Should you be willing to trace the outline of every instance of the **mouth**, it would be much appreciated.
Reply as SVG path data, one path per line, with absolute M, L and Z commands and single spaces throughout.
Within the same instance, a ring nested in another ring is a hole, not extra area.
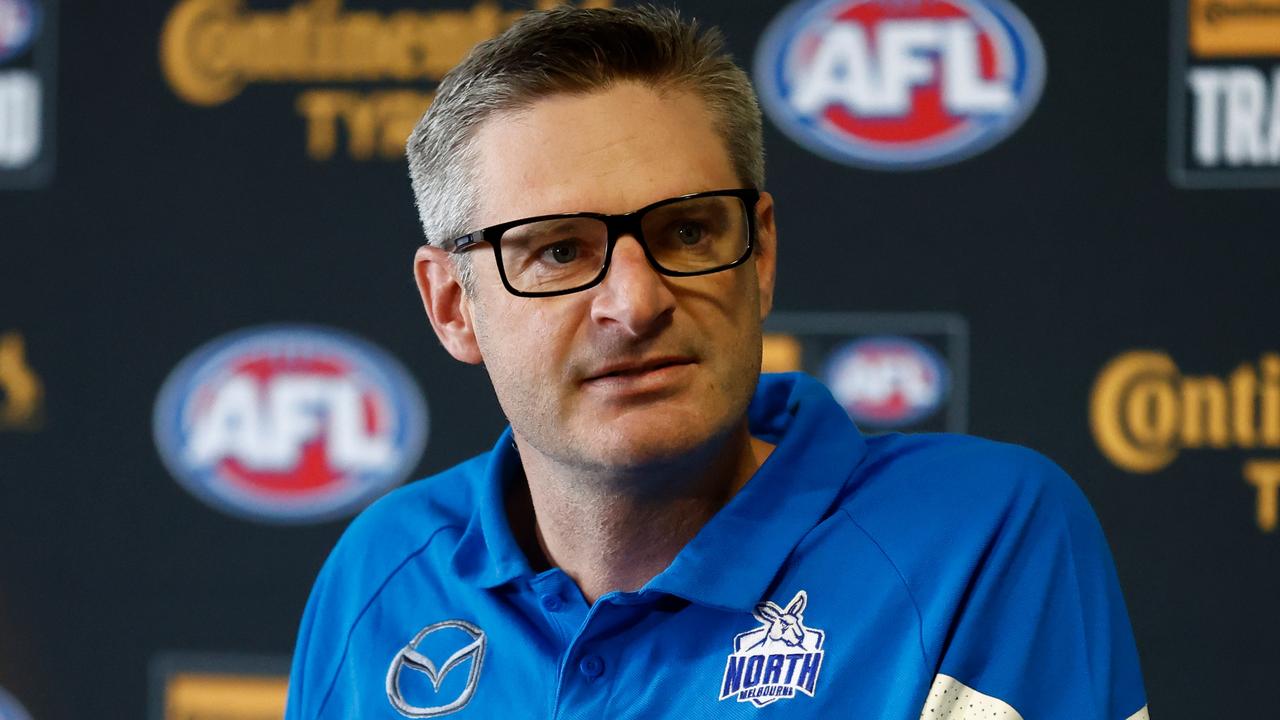
M 641 378 L 652 375 L 659 375 L 671 371 L 691 366 L 696 363 L 692 358 L 680 356 L 665 356 L 655 358 L 611 364 L 598 369 L 585 379 L 584 383 L 591 383 L 617 381 L 625 381 Z

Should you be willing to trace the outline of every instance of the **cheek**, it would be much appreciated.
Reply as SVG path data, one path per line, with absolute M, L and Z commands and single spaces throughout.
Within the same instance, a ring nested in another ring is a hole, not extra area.
M 546 378 L 564 366 L 565 356 L 571 351 L 573 324 L 561 309 L 545 299 L 529 299 L 523 302 L 506 303 L 499 307 L 486 307 L 476 314 L 475 322 L 477 339 L 486 363 L 491 369 L 508 378 Z
M 686 298 L 685 306 L 706 337 L 720 338 L 720 343 L 730 343 L 730 347 L 736 347 L 741 343 L 751 343 L 751 335 L 758 335 L 760 322 L 759 305 L 759 291 L 754 273 L 749 273 L 743 272 L 728 272 L 707 276 L 708 281 L 714 279 L 715 283 L 707 286 L 703 291 L 689 294 Z

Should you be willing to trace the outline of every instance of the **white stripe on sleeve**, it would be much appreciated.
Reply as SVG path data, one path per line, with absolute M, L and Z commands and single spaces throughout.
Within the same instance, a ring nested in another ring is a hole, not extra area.
M 968 720 L 982 718 L 989 720 L 1022 720 L 1022 716 L 1012 707 L 1000 699 L 986 695 L 967 686 L 953 677 L 939 673 L 935 678 L 920 716 L 921 720 Z
M 982 693 L 966 685 L 953 677 L 939 673 L 935 678 L 919 720 L 976 720 L 980 718 L 986 720 L 1022 720 L 1022 716 L 1011 706 L 999 699 Z M 1144 706 L 1125 720 L 1150 720 L 1148 707 Z

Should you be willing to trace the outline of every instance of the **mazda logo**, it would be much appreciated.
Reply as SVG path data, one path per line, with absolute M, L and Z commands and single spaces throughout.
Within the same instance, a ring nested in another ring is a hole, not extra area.
M 409 643 L 397 653 L 390 666 L 386 680 L 386 691 L 391 705 L 402 715 L 412 718 L 432 718 L 454 713 L 466 706 L 473 696 L 480 673 L 486 645 L 486 635 L 479 627 L 462 620 L 447 620 L 427 626 L 417 633 Z M 423 707 L 411 705 L 404 698 L 400 686 L 402 674 L 406 669 L 423 674 L 428 678 L 437 694 L 447 674 L 470 658 L 472 663 L 465 687 L 457 698 L 445 704 Z M 470 637 L 471 641 L 456 651 L 439 667 L 429 658 L 417 649 L 427 636 L 445 629 L 457 629 Z

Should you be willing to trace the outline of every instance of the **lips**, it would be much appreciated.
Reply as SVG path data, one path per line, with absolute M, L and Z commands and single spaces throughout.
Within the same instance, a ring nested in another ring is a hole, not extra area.
M 589 382 L 616 378 L 623 379 L 635 377 L 677 366 L 694 364 L 694 360 L 688 357 L 678 356 L 664 356 L 646 359 L 613 363 L 597 369 L 586 378 L 584 382 Z

